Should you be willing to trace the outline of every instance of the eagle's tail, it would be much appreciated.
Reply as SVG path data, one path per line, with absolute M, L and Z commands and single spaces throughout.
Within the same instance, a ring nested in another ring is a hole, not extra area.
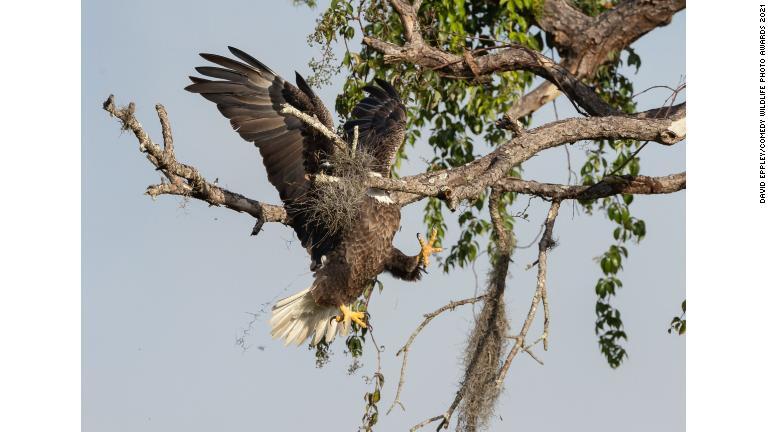
M 272 316 L 270 320 L 272 338 L 285 339 L 285 346 L 294 343 L 300 346 L 308 337 L 312 336 L 311 344 L 315 345 L 324 339 L 328 344 L 334 339 L 338 330 L 344 331 L 344 325 L 339 325 L 334 317 L 338 314 L 338 308 L 334 306 L 323 306 L 316 303 L 310 292 L 311 287 L 279 301 L 272 307 Z

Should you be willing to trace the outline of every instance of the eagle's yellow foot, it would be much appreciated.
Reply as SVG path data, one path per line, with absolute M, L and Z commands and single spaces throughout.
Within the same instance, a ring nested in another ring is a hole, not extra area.
M 366 328 L 367 326 L 365 319 L 365 312 L 361 311 L 352 311 L 350 307 L 343 304 L 339 306 L 341 314 L 335 317 L 337 322 L 344 322 L 345 327 L 349 327 L 351 322 L 354 322 L 362 328 Z
M 427 267 L 429 263 L 429 256 L 434 253 L 443 251 L 441 247 L 434 247 L 434 244 L 437 240 L 437 229 L 433 228 L 431 231 L 431 233 L 429 241 L 426 241 L 420 233 L 416 236 L 420 244 L 421 248 L 419 255 L 419 260 L 421 264 L 425 267 Z

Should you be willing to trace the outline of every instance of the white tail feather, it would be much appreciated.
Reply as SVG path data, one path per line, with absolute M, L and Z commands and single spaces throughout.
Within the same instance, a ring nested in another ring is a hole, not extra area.
M 339 326 L 334 318 L 338 313 L 338 308 L 334 306 L 326 306 L 318 305 L 310 293 L 310 287 L 300 292 L 279 301 L 273 306 L 270 324 L 272 328 L 271 335 L 278 339 L 285 339 L 285 345 L 293 344 L 300 345 L 311 335 L 311 344 L 315 345 L 323 339 L 329 344 L 335 337 L 339 329 L 345 336 L 349 330 L 345 325 Z

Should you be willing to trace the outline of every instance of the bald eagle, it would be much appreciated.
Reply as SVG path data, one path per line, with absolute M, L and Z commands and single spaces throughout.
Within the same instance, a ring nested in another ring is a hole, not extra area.
M 259 149 L 270 182 L 278 191 L 296 235 L 311 257 L 314 280 L 309 288 L 281 300 L 274 305 L 270 322 L 272 336 L 297 345 L 310 338 L 312 346 L 324 341 L 329 344 L 338 333 L 347 334 L 353 322 L 364 328 L 368 325 L 365 312 L 352 310 L 352 305 L 379 274 L 385 271 L 402 280 L 418 280 L 429 261 L 429 255 L 442 249 L 435 247 L 435 230 L 428 241 L 418 236 L 421 252 L 409 257 L 391 244 L 400 224 L 400 208 L 385 191 L 368 189 L 356 208 L 354 225 L 335 231 L 321 220 L 310 218 L 305 210 L 320 185 L 315 183 L 316 174 L 333 174 L 332 156 L 339 151 L 331 140 L 298 118 L 281 112 L 286 103 L 318 120 L 330 130 L 334 129 L 331 114 L 301 76 L 296 72 L 296 85 L 289 83 L 258 60 L 238 49 L 228 47 L 236 59 L 213 54 L 199 54 L 216 66 L 196 67 L 197 72 L 213 79 L 190 77 L 192 84 L 185 88 L 213 102 L 241 137 Z M 345 136 L 350 137 L 356 126 L 359 134 L 358 148 L 371 156 L 370 175 L 391 176 L 392 165 L 405 137 L 406 110 L 396 90 L 387 81 L 376 79 L 375 84 L 364 87 L 367 96 L 354 107 L 350 119 L 344 124 Z

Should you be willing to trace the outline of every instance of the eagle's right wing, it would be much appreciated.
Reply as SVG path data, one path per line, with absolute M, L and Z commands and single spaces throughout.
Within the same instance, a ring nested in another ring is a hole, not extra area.
M 222 67 L 204 66 L 195 69 L 201 74 L 218 80 L 190 77 L 193 83 L 185 89 L 198 94 L 213 102 L 244 140 L 254 143 L 260 150 L 270 183 L 277 189 L 291 219 L 293 227 L 303 246 L 308 248 L 313 258 L 318 261 L 333 245 L 333 239 L 328 236 L 324 228 L 316 224 L 308 224 L 301 209 L 301 200 L 309 192 L 310 184 L 304 173 L 316 173 L 325 159 L 333 150 L 333 143 L 297 118 L 280 113 L 282 106 L 286 103 L 311 116 L 315 116 L 329 128 L 333 128 L 330 114 L 300 75 L 296 74 L 298 88 L 286 81 L 258 60 L 235 48 L 229 47 L 230 52 L 243 62 L 213 54 L 200 54 L 203 58 Z

